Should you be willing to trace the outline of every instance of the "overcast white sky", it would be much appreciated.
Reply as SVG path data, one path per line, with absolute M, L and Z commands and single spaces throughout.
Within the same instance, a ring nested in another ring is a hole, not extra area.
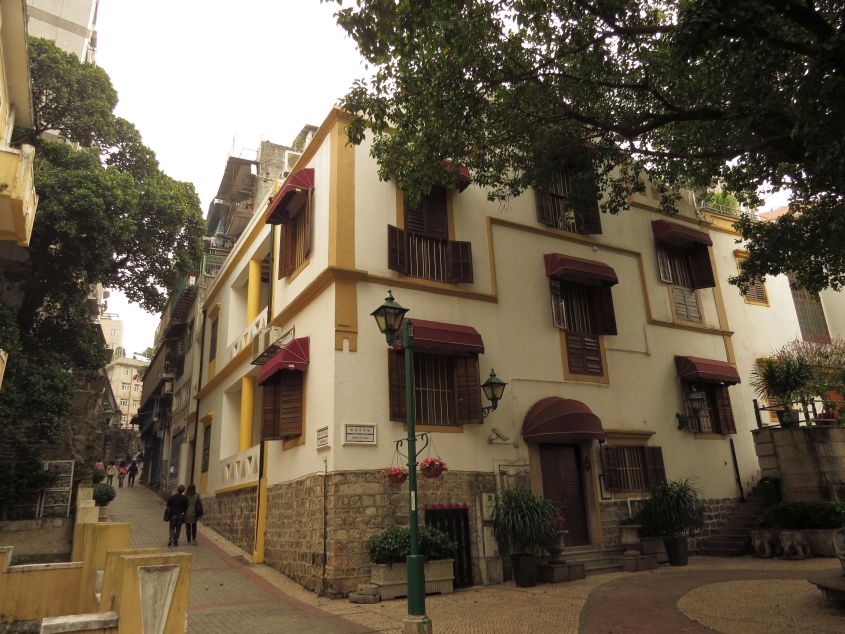
M 97 63 L 108 72 L 120 98 L 116 113 L 137 125 L 147 145 L 154 150 L 164 171 L 176 179 L 192 182 L 200 195 L 204 215 L 218 186 L 227 157 L 232 154 L 253 158 L 262 138 L 288 145 L 306 123 L 319 125 L 340 96 L 344 95 L 355 79 L 366 75 L 355 46 L 333 19 L 337 4 L 322 4 L 317 0 L 204 0 L 101 0 L 97 24 L 98 36 Z M 108 302 L 108 312 L 119 313 L 124 323 L 124 345 L 129 355 L 152 345 L 158 318 L 130 305 L 122 294 L 114 291 Z

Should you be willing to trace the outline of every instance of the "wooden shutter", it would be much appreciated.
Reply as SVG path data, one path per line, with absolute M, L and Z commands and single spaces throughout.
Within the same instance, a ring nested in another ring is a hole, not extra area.
M 571 374 L 601 376 L 603 372 L 599 336 L 566 331 L 567 356 L 569 369 Z
M 278 438 L 277 422 L 278 420 L 278 381 L 279 374 L 272 378 L 263 384 L 261 438 L 263 440 L 268 440 Z
M 621 448 L 612 446 L 602 446 L 601 451 L 601 457 L 604 480 L 604 486 L 607 491 L 621 490 L 621 483 L 619 475 L 620 456 Z
M 689 252 L 689 260 L 691 268 L 693 289 L 716 287 L 715 280 L 711 264 L 708 247 L 705 245 L 698 245 Z
M 390 420 L 405 422 L 407 417 L 406 410 L 406 390 L 405 373 L 404 352 L 395 350 L 388 350 L 388 357 L 389 404 L 389 412 Z
M 697 299 L 696 291 L 679 286 L 672 286 L 672 294 L 675 310 L 675 314 L 678 319 L 697 322 L 701 321 L 701 314 Z
M 290 226 L 291 222 L 289 219 L 287 222 L 280 225 L 280 243 L 279 266 L 279 277 L 280 279 L 289 275 L 295 270 L 295 259 L 296 257 L 294 239 L 295 241 L 295 230 Z
M 473 283 L 472 253 L 471 243 L 463 241 L 449 241 L 447 248 L 447 255 L 449 263 L 450 282 L 457 283 Z
M 437 239 L 448 240 L 448 228 L 447 191 L 444 187 L 433 187 L 430 193 L 423 197 L 418 207 L 412 208 L 405 204 L 404 211 L 405 230 Z
M 313 190 L 309 189 L 306 195 L 306 198 L 304 206 L 299 213 L 304 215 L 302 219 L 304 223 L 303 236 L 304 242 L 302 246 L 303 258 L 307 258 L 310 254 L 312 243 L 312 216 L 313 212 L 312 205 L 312 198 Z
M 751 283 L 745 293 L 746 299 L 752 302 L 764 304 L 768 304 L 768 298 L 764 282 L 760 279 L 754 279 Z
M 280 380 L 278 389 L 280 393 L 278 400 L 279 413 L 278 424 L 278 436 L 282 438 L 290 438 L 302 435 L 303 373 L 298 371 L 283 371 L 279 374 Z
M 388 268 L 403 274 L 407 274 L 407 259 L 406 236 L 404 231 L 395 227 L 388 225 L 388 233 L 387 237 L 388 243 Z
M 554 278 L 550 278 L 550 287 L 553 322 L 556 327 L 562 329 L 566 329 L 566 320 L 563 300 L 562 297 L 561 282 Z
M 577 228 L 579 233 L 586 234 L 602 234 L 601 219 L 601 214 L 598 203 L 598 191 L 596 175 L 593 170 L 589 169 L 574 173 L 570 177 L 572 192 L 570 199 L 570 204 L 575 214 Z
M 542 224 L 550 226 L 555 226 L 555 221 L 553 211 L 553 207 L 550 203 L 549 199 L 542 189 L 534 189 L 537 214 L 537 220 Z
M 476 355 L 454 357 L 455 392 L 456 408 L 456 424 L 483 423 L 482 413 L 481 392 L 478 359 Z
M 592 309 L 593 311 L 594 334 L 609 335 L 617 335 L 617 329 L 612 297 L 611 287 L 601 287 L 593 288 L 591 294 Z
M 670 259 L 669 255 L 664 248 L 658 245 L 656 251 L 659 275 L 661 281 L 670 284 L 674 283 Z
M 286 240 L 287 228 L 285 223 L 279 224 L 279 238 L 278 271 L 278 279 L 282 279 L 287 275 L 285 267 L 286 255 L 285 249 L 286 247 Z
M 736 434 L 736 429 L 730 399 L 727 386 L 716 386 L 714 389 L 718 413 L 717 414 L 719 427 L 719 432 L 723 434 Z
M 665 471 L 661 447 L 651 446 L 644 447 L 645 454 L 646 482 L 649 487 L 666 480 Z

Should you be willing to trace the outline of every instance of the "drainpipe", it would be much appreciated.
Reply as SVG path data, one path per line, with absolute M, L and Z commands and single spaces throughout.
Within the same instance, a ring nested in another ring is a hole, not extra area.
M 192 460 L 190 478 L 190 483 L 195 485 L 196 449 L 197 445 L 199 421 L 200 419 L 200 407 L 201 399 L 197 396 L 196 402 L 195 421 L 195 426 L 192 451 Z M 204 355 L 204 345 L 206 322 L 206 309 L 202 309 L 202 319 L 200 355 L 198 378 L 198 394 L 199 388 L 202 384 L 202 379 Z
M 734 439 L 730 437 L 729 442 L 736 481 L 739 490 L 740 498 L 741 503 L 746 501 L 742 484 L 741 477 L 738 465 L 738 462 L 735 450 Z

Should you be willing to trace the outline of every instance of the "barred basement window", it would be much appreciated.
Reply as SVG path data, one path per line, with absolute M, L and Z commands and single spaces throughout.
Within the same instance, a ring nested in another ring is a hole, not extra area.
M 656 484 L 666 480 L 661 447 L 648 446 L 603 446 L 601 452 L 605 488 L 609 491 L 643 491 Z
M 591 171 L 576 173 L 561 171 L 544 187 L 535 189 L 538 222 L 542 224 L 566 231 L 584 234 L 598 234 L 602 232 L 595 177 Z

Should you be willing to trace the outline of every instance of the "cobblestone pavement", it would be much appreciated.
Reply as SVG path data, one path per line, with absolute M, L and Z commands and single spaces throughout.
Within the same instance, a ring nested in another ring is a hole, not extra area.
M 303 633 L 340 634 L 370 632 L 372 628 L 351 622 L 291 596 L 252 571 L 253 567 L 243 557 L 229 554 L 208 537 L 200 523 L 198 546 L 185 546 L 184 531 L 180 540 L 180 550 L 192 554 L 192 570 L 188 627 L 188 633 L 225 634 L 242 631 L 250 634 Z M 108 520 L 132 523 L 132 546 L 158 546 L 167 551 L 167 525 L 163 520 L 164 502 L 145 487 L 137 485 L 132 488 L 116 488 L 118 495 L 105 511 Z

